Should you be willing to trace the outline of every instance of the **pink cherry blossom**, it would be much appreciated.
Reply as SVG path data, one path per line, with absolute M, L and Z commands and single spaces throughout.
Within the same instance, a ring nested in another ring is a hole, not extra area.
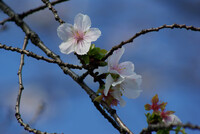
M 99 37 L 101 35 L 101 31 L 97 28 L 90 28 L 91 26 L 91 21 L 89 17 L 89 16 L 79 13 L 75 18 L 74 21 L 74 25 L 72 25 L 68 23 L 61 24 L 58 28 L 57 31 L 58 36 L 63 40 L 59 47 L 61 52 L 65 54 L 68 54 L 72 52 L 76 52 L 78 55 L 82 55 L 87 54 L 88 50 L 89 52 L 90 46 L 92 41 L 96 41 Z
M 104 93 L 105 97 L 108 93 L 108 92 L 110 89 L 111 88 L 115 90 L 115 92 L 113 92 L 113 96 L 119 101 L 121 106 L 124 106 L 125 104 L 125 103 L 121 97 L 123 95 L 127 97 L 128 98 L 133 98 L 131 99 L 138 97 L 142 91 L 140 88 L 141 83 L 142 81 L 141 76 L 136 74 L 134 71 L 134 64 L 131 62 L 127 61 L 119 64 L 119 61 L 124 52 L 124 48 L 123 47 L 115 51 L 114 52 L 108 59 L 108 71 L 110 74 L 106 78 Z M 117 79 L 112 77 L 111 73 L 115 74 L 117 74 L 119 77 Z

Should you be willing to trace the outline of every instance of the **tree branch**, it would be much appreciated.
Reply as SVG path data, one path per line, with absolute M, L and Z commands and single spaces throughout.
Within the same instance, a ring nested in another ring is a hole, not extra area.
M 142 35 L 152 32 L 157 32 L 162 29 L 172 29 L 176 28 L 189 30 L 194 31 L 200 31 L 200 27 L 188 26 L 187 27 L 184 23 L 183 25 L 179 24 L 174 24 L 170 25 L 163 25 L 159 27 L 155 28 L 145 29 L 137 33 L 132 37 L 129 39 L 125 41 L 122 41 L 120 44 L 113 47 L 112 48 L 102 60 L 105 61 L 108 57 L 112 55 L 114 51 L 126 44 L 133 42 L 133 40 Z
M 174 124 L 169 125 L 161 124 L 149 125 L 148 128 L 144 128 L 140 133 L 140 134 L 144 134 L 159 130 L 160 129 L 167 129 L 180 126 L 180 127 L 196 130 L 200 130 L 200 126 L 191 124 L 192 123 L 188 123 L 184 124 L 180 124 L 172 125 Z
M 27 50 L 23 50 L 19 48 L 15 48 L 11 46 L 2 45 L 0 42 L 0 49 L 3 49 L 12 51 L 27 55 L 28 56 L 34 58 L 38 60 L 41 60 L 45 61 L 49 63 L 55 63 L 59 65 L 59 66 L 63 66 L 74 69 L 82 69 L 82 66 L 75 65 L 66 63 L 64 63 L 61 61 L 59 61 L 59 62 L 53 59 L 49 59 L 42 56 L 40 56 L 34 53 Z
M 47 48 L 44 44 L 40 39 L 38 35 L 30 29 L 28 25 L 22 20 L 19 17 L 16 13 L 1 0 L 0 1 L 0 10 L 1 8 L 4 12 L 5 13 L 11 17 L 13 17 L 13 19 L 15 22 L 24 32 L 25 33 L 30 36 L 31 42 L 35 45 L 39 47 L 40 49 L 46 53 L 46 55 L 52 58 L 58 62 L 62 62 L 58 55 L 57 55 Z M 82 81 L 80 81 L 79 76 L 67 67 L 62 66 L 58 66 L 63 70 L 64 73 L 68 75 L 81 86 L 90 97 L 92 100 L 93 101 L 97 96 L 95 92 L 91 89 Z M 121 130 L 125 131 L 129 128 L 125 127 L 127 126 L 123 126 L 121 120 L 118 120 L 118 115 L 116 114 L 116 110 L 115 110 L 111 108 L 103 101 L 101 101 L 101 104 L 107 111 L 115 120 L 118 124 L 120 126 Z M 128 132 L 126 132 L 130 134 L 132 133 Z M 121 133 L 123 131 L 120 131 L 120 132 Z
M 34 129 L 29 126 L 29 124 L 24 123 L 21 117 L 20 112 L 20 104 L 22 93 L 22 92 L 24 89 L 23 83 L 22 80 L 22 71 L 24 63 L 24 54 L 21 54 L 21 58 L 20 63 L 18 74 L 19 78 L 19 90 L 16 103 L 15 107 L 16 113 L 15 111 L 15 116 L 18 121 L 20 124 L 20 125 L 24 127 L 24 129 L 30 132 L 38 134 L 49 134 L 46 132 L 42 132 L 38 130 Z M 25 36 L 24 42 L 22 50 L 24 50 L 26 48 L 28 41 L 28 36 Z
M 23 19 L 28 16 L 34 13 L 44 9 L 48 7 L 45 5 L 41 5 L 43 6 L 40 6 L 36 8 L 29 10 L 20 14 L 17 15 L 22 19 Z M 0 22 L 0 25 L 4 25 L 6 22 L 14 20 L 12 19 L 14 18 L 10 17 L 8 18 L 7 18 Z M 55 5 L 65 1 L 70 1 L 68 0 L 57 0 L 49 3 L 51 3 L 51 5 Z
M 98 102 L 93 102 L 94 105 L 100 112 L 104 117 L 105 118 L 119 131 L 120 133 L 121 129 L 120 127 L 106 112 L 101 108 L 101 107 Z
M 53 7 L 51 3 L 50 4 L 49 0 L 42 0 L 42 2 L 46 4 L 46 5 L 49 9 L 50 10 L 51 10 L 54 16 L 56 21 L 57 21 L 61 24 L 65 23 L 59 16 L 57 13 L 57 12 Z

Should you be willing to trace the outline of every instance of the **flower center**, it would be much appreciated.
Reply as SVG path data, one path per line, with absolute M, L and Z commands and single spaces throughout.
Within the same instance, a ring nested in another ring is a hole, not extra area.
M 79 31 L 77 31 L 74 35 L 75 40 L 76 38 L 77 43 L 78 43 L 84 39 L 84 33 L 83 33 Z
M 117 66 L 111 67 L 112 70 L 116 70 L 119 74 L 120 73 L 124 70 L 126 69 L 126 67 L 122 67 L 124 68 Z

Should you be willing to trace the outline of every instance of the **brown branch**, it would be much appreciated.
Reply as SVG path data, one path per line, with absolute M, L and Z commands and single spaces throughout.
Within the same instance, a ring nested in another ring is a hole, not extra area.
M 46 53 L 46 55 L 52 58 L 58 62 L 62 62 L 58 55 L 57 55 L 47 48 L 44 44 L 40 39 L 38 35 L 30 29 L 28 25 L 21 19 L 19 17 L 14 11 L 3 2 L 0 0 L 0 9 L 4 11 L 4 13 L 5 13 L 11 17 L 13 17 L 15 23 L 23 30 L 25 34 L 30 35 L 30 39 L 33 44 L 39 47 L 42 51 Z M 92 101 L 97 97 L 96 93 L 91 89 L 82 81 L 80 81 L 79 76 L 67 67 L 62 66 L 58 66 L 63 70 L 64 73 L 68 75 L 81 86 L 90 97 Z M 108 106 L 105 102 L 101 101 L 101 103 L 102 107 L 106 109 L 109 114 L 113 117 L 120 127 L 122 129 L 119 129 L 125 131 L 128 129 L 128 128 L 122 124 L 121 120 L 118 120 L 118 115 L 116 114 L 116 110 L 113 109 Z M 132 133 L 128 132 L 126 132 L 130 134 Z M 121 134 L 122 131 L 120 131 Z
M 56 21 L 57 21 L 61 24 L 65 23 L 59 16 L 57 13 L 57 12 L 53 7 L 51 3 L 50 4 L 49 0 L 42 0 L 42 2 L 46 4 L 46 5 L 49 9 L 50 10 L 51 10 L 54 16 Z
M 5 19 L 1 21 L 0 20 L 0 25 L 3 25 L 7 22 L 12 20 L 12 18 L 10 17 Z
M 80 81 L 82 81 L 88 76 L 89 72 L 90 71 L 86 71 L 86 72 L 82 74 L 79 78 Z
M 29 56 L 38 60 L 42 60 L 47 62 L 50 63 L 55 63 L 59 65 L 59 66 L 63 66 L 74 69 L 82 69 L 82 67 L 77 65 L 70 64 L 61 62 L 62 61 L 57 61 L 53 59 L 46 58 L 42 56 L 40 56 L 34 53 L 27 50 L 23 50 L 19 48 L 15 48 L 11 46 L 2 45 L 0 42 L 0 49 L 3 49 L 12 51 L 27 55 L 28 56 Z
M 41 5 L 43 6 L 40 6 L 36 8 L 29 10 L 20 14 L 19 15 L 20 18 L 23 19 L 28 16 L 34 13 L 44 9 L 48 7 L 45 5 Z M 14 20 L 12 19 L 14 18 L 10 17 L 8 18 L 7 18 L 0 22 L 0 25 L 4 25 L 6 22 Z M 70 1 L 68 0 L 57 0 L 52 2 L 51 1 L 51 5 L 55 5 L 65 1 Z
M 123 130 L 121 131 L 127 132 L 129 134 L 133 134 L 129 128 L 123 123 L 117 114 L 116 112 L 113 116 L 115 120 L 116 120 L 119 125 L 119 127 L 120 125 L 122 129 L 123 127 Z
M 93 102 L 93 103 L 95 106 L 100 112 L 112 125 L 113 125 L 120 133 L 121 129 L 117 123 L 104 111 L 101 107 L 98 102 Z
M 29 15 L 41 10 L 45 9 L 46 8 L 48 7 L 45 5 L 42 6 L 38 7 L 34 9 L 32 9 L 21 14 L 19 14 L 20 18 L 22 19 Z M 55 5 L 61 3 L 61 2 L 70 1 L 68 0 L 57 0 L 49 3 L 51 3 L 51 5 Z
M 94 70 L 88 70 L 89 74 L 93 77 L 95 83 L 96 82 L 98 81 L 98 82 L 100 86 L 100 87 L 105 84 L 103 80 L 92 71 Z
M 140 133 L 141 134 L 145 134 L 150 133 L 154 131 L 156 131 L 160 129 L 167 129 L 180 126 L 180 127 L 196 130 L 200 130 L 200 126 L 191 124 L 192 123 L 188 123 L 184 124 L 180 124 L 172 125 L 174 124 L 169 125 L 161 124 L 149 125 L 148 128 L 144 128 Z
M 155 28 L 145 29 L 137 33 L 132 37 L 129 39 L 125 41 L 122 41 L 120 44 L 113 47 L 112 48 L 102 60 L 105 61 L 108 57 L 112 55 L 114 51 L 126 44 L 133 42 L 133 40 L 142 35 L 152 32 L 158 32 L 159 30 L 169 28 L 167 29 L 172 29 L 176 28 L 189 30 L 194 31 L 200 31 L 200 27 L 188 26 L 187 27 L 184 23 L 183 25 L 179 24 L 174 24 L 170 25 L 163 25 L 159 27 Z
M 29 124 L 24 123 L 21 117 L 20 110 L 20 104 L 21 100 L 22 92 L 24 89 L 23 83 L 22 80 L 22 71 L 24 63 L 24 54 L 21 54 L 21 58 L 20 63 L 18 74 L 19 78 L 19 90 L 16 103 L 15 108 L 15 116 L 18 121 L 20 124 L 20 125 L 24 127 L 24 129 L 30 132 L 40 134 L 47 134 L 46 132 L 42 132 L 38 130 L 34 129 L 29 126 Z M 24 42 L 22 50 L 24 50 L 26 48 L 28 41 L 28 36 L 25 36 Z

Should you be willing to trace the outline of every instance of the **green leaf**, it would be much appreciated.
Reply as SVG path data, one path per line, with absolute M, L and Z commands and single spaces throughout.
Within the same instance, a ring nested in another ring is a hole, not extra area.
M 107 52 L 108 51 L 104 49 L 100 49 L 99 53 L 98 51 L 98 55 L 97 59 L 101 60 L 106 54 Z
M 182 134 L 187 134 L 185 131 L 185 129 L 183 129 L 181 130 Z
M 99 53 L 97 52 L 100 51 L 100 48 L 96 47 L 92 49 L 91 49 L 89 53 L 90 56 L 93 56 Z
M 159 130 L 158 129 L 157 134 L 170 134 L 169 131 L 170 130 Z
M 176 134 L 178 134 L 181 129 L 180 125 L 179 127 L 178 125 L 175 130 Z
M 91 50 L 95 48 L 95 44 L 91 44 L 90 49 Z
M 101 49 L 100 53 L 104 55 L 108 52 L 107 51 L 106 49 Z
M 81 58 L 84 62 L 85 64 L 89 64 L 89 56 L 87 55 L 82 55 Z
M 91 48 L 89 52 L 88 53 L 89 56 L 92 56 L 96 59 L 100 60 L 104 57 L 107 52 L 107 50 L 103 49 L 98 48 L 100 47 L 95 47 L 94 45 L 92 46 L 91 47 Z
M 151 114 L 149 113 L 146 114 L 147 119 L 147 123 L 150 124 L 154 124 L 161 123 L 162 122 L 162 118 L 161 117 L 158 113 L 153 113 Z
M 101 61 L 99 62 L 99 66 L 107 66 L 107 62 Z

